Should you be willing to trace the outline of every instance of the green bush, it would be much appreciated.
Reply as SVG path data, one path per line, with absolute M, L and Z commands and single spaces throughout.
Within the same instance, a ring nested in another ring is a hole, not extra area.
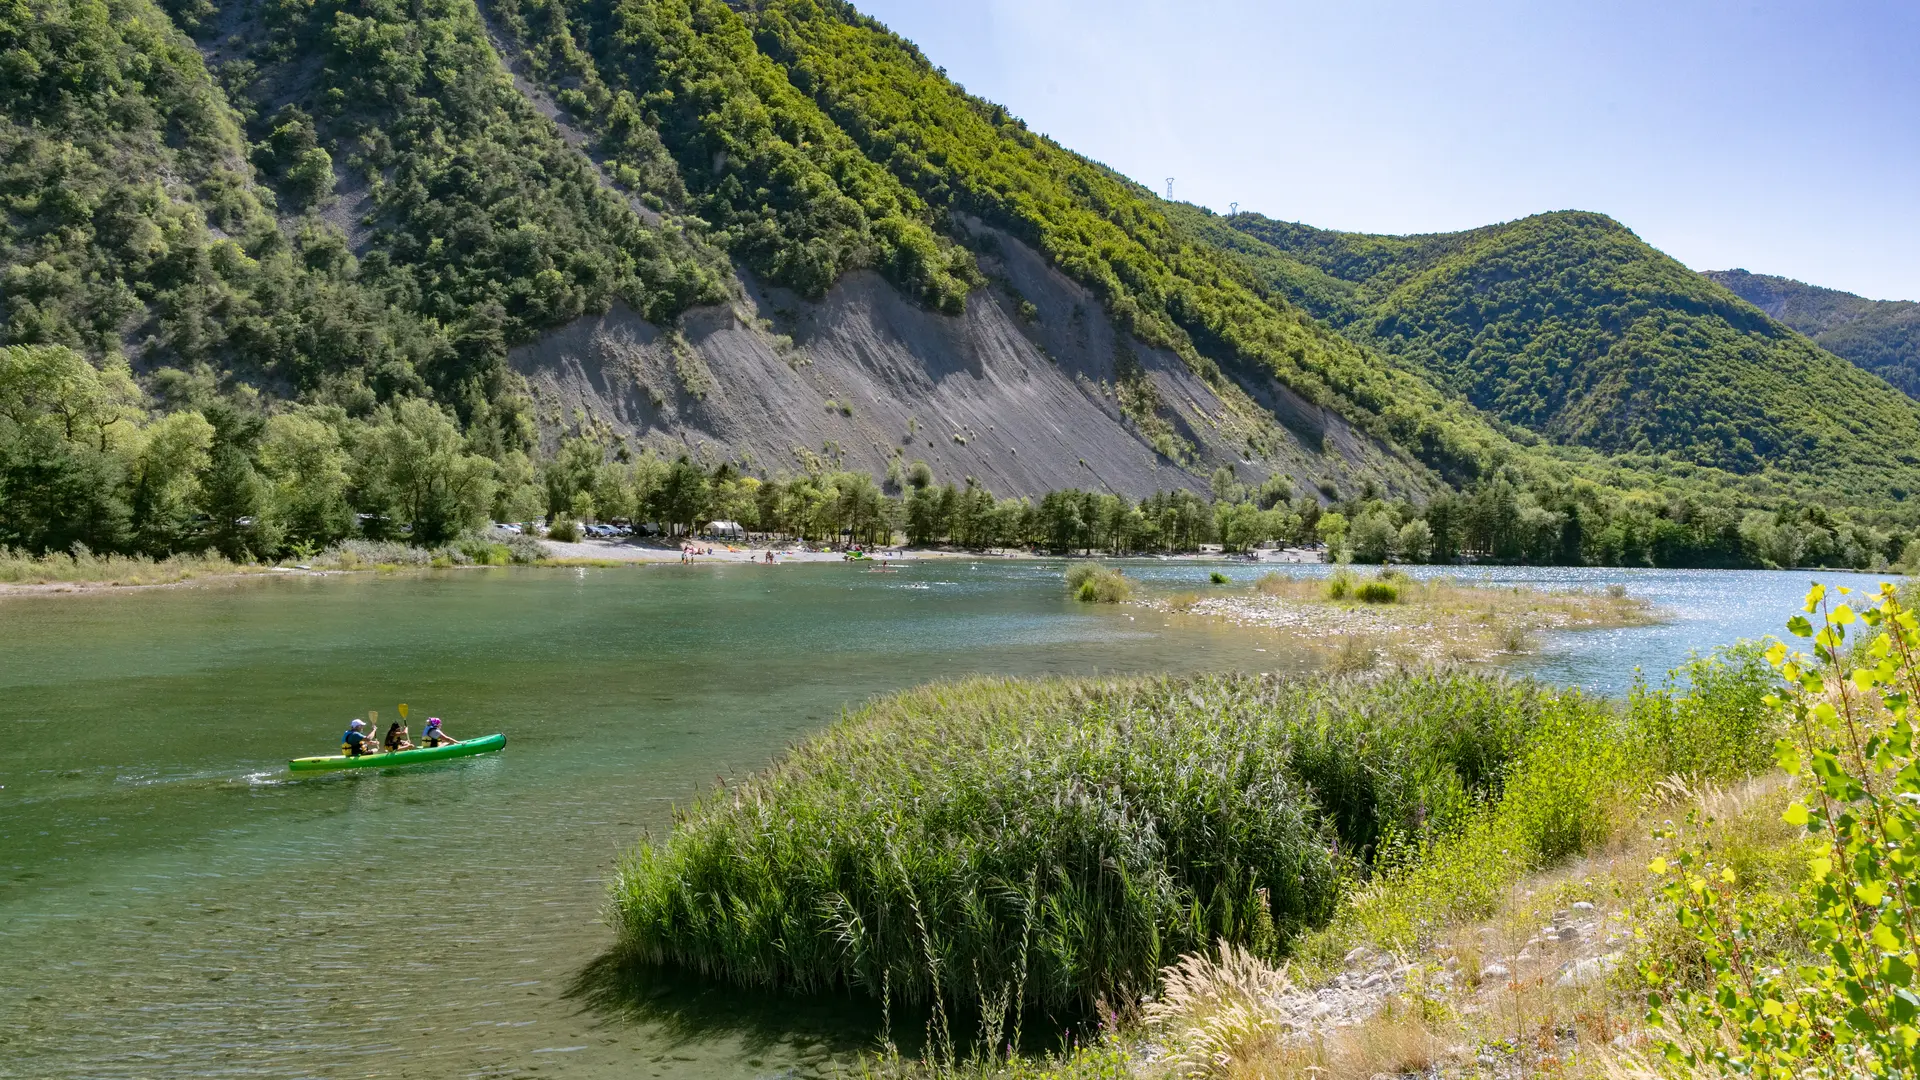
M 1696 779 L 1730 780 L 1756 772 L 1776 734 L 1773 710 L 1763 701 L 1764 669 L 1755 650 L 1738 646 L 1690 661 L 1656 687 L 1638 684 L 1625 708 L 1605 707 L 1568 690 L 1524 727 L 1525 739 L 1498 768 L 1498 797 L 1469 805 L 1422 834 L 1410 831 L 1384 837 L 1371 880 L 1354 892 L 1330 929 L 1308 946 L 1316 960 L 1336 960 L 1356 938 L 1399 949 L 1418 947 L 1436 929 L 1458 920 L 1483 918 L 1496 910 L 1513 882 L 1544 865 L 1594 848 L 1616 835 L 1657 782 L 1673 773 L 1676 762 L 1694 761 Z M 1672 753 L 1656 734 L 1677 727 L 1690 733 L 1678 744 L 1717 748 L 1694 759 Z
M 321 561 L 333 563 L 345 568 L 381 566 L 426 566 L 431 564 L 433 554 L 429 550 L 394 541 L 348 540 L 337 544 L 319 557 Z
M 1355 592 L 1355 582 L 1351 572 L 1344 569 L 1335 571 L 1327 580 L 1324 591 L 1327 599 L 1334 601 L 1340 601 L 1348 598 Z
M 1920 626 L 1891 586 L 1858 597 L 1862 610 L 1831 602 L 1818 584 L 1807 596 L 1805 613 L 1787 623 L 1792 635 L 1813 640 L 1811 657 L 1776 643 L 1767 654 L 1786 686 L 1772 701 L 1785 707 L 1791 734 L 1778 745 L 1778 760 L 1799 786 L 1784 820 L 1805 833 L 1810 874 L 1785 906 L 1805 938 L 1792 952 L 1767 947 L 1766 929 L 1781 920 L 1771 908 L 1779 895 L 1750 893 L 1735 860 L 1711 846 L 1678 850 L 1651 865 L 1655 875 L 1672 874 L 1663 892 L 1711 978 L 1705 991 L 1686 985 L 1670 963 L 1656 955 L 1645 965 L 1665 1058 L 1694 1075 L 1841 1077 L 1913 1076 L 1920 1071 L 1920 1001 L 1914 994 L 1920 947 L 1915 928 L 1920 899 L 1920 863 L 1913 846 L 1920 829 L 1920 776 L 1912 711 Z
M 1229 584 L 1231 580 L 1228 575 L 1219 571 L 1214 571 L 1209 574 L 1209 579 L 1212 584 L 1221 585 Z
M 1635 753 L 1645 769 L 1659 775 L 1732 776 L 1761 772 L 1772 762 L 1774 741 L 1781 732 L 1779 714 L 1764 704 L 1775 682 L 1758 646 L 1749 644 L 1721 650 L 1705 657 L 1696 656 L 1668 675 L 1658 690 L 1638 679 L 1629 694 L 1627 719 Z M 1676 692 L 1682 678 L 1690 692 Z
M 612 897 L 622 942 L 636 960 L 680 966 L 739 984 L 816 991 L 843 988 L 915 1001 L 979 999 L 1005 990 L 1034 1005 L 1073 1009 L 1136 997 L 1175 956 L 1227 939 L 1270 956 L 1333 912 L 1340 887 L 1386 835 L 1415 836 L 1456 823 L 1489 791 L 1544 716 L 1602 724 L 1609 710 L 1583 698 L 1493 676 L 1451 674 L 1283 681 L 1254 677 L 1049 681 L 989 680 L 936 684 L 882 700 L 799 745 L 778 765 L 681 813 L 666 843 L 642 845 L 618 871 Z
M 510 562 L 512 553 L 507 545 L 476 536 L 468 536 L 461 539 L 452 547 L 466 562 L 478 565 L 504 566 Z
M 522 534 L 515 534 L 505 541 L 505 546 L 508 550 L 510 561 L 515 564 L 534 564 L 547 557 L 548 553 L 544 545 L 536 538 Z
M 1082 602 L 1121 603 L 1132 596 L 1132 584 L 1121 572 L 1097 563 L 1081 563 L 1069 568 L 1065 576 L 1069 592 Z
M 547 531 L 548 538 L 557 542 L 576 542 L 580 539 L 581 533 L 578 523 L 569 517 L 561 516 L 554 519 L 549 525 Z
M 1400 598 L 1400 591 L 1393 583 L 1377 580 L 1363 583 L 1354 592 L 1355 597 L 1362 602 L 1370 604 L 1390 604 L 1398 602 Z

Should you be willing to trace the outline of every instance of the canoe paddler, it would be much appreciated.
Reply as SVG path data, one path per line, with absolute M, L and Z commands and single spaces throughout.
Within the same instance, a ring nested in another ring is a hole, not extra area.
M 414 748 L 407 729 L 401 722 L 395 721 L 390 726 L 383 740 L 383 752 L 396 752 Z
M 430 748 L 445 745 L 452 745 L 460 741 L 444 731 L 441 726 L 441 720 L 437 717 L 431 717 L 427 723 L 422 740 L 423 745 Z
M 344 756 L 353 757 L 362 756 L 369 751 L 369 740 L 365 730 L 365 722 L 357 718 L 352 720 L 342 739 L 342 752 Z

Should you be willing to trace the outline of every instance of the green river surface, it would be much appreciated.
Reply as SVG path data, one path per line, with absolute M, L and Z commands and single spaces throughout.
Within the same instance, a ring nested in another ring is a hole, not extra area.
M 1176 626 L 1140 607 L 1092 608 L 1065 599 L 1057 563 L 956 559 L 873 575 L 856 565 L 461 570 L 391 575 L 287 576 L 138 591 L 0 597 L 0 1077 L 764 1077 L 815 1074 L 873 1042 L 873 1011 L 843 999 L 783 1001 L 708 986 L 605 977 L 613 934 L 601 918 L 607 879 L 625 849 L 720 777 L 745 774 L 872 694 L 960 674 L 1298 669 L 1309 661 L 1270 638 L 1222 627 Z M 1465 574 L 1556 588 L 1622 583 L 1672 613 L 1661 627 L 1561 635 L 1524 666 L 1542 677 L 1618 693 L 1637 666 L 1658 672 L 1699 649 L 1775 629 L 1815 574 L 1497 569 Z M 463 762 L 293 779 L 286 758 L 333 751 L 347 719 L 404 702 L 461 737 L 506 732 L 505 752 Z M 1153 586 L 1194 585 L 1218 568 L 1245 582 L 1262 570 L 1239 563 L 1139 562 L 1128 570 Z M 1866 585 L 1872 579 L 1821 573 L 1828 583 Z

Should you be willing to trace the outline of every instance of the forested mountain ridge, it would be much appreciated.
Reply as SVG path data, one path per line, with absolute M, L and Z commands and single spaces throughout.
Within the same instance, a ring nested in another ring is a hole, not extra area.
M 783 207 L 787 178 L 808 175 L 801 167 L 777 169 L 771 164 L 817 157 L 843 137 L 913 194 L 930 219 L 950 232 L 952 213 L 973 214 L 1033 247 L 1101 298 L 1121 329 L 1150 346 L 1171 349 L 1235 405 L 1244 382 L 1256 397 L 1269 379 L 1313 403 L 1333 406 L 1456 481 L 1470 480 L 1502 454 L 1501 442 L 1471 410 L 1461 410 L 1425 383 L 1371 357 L 1290 305 L 1269 303 L 1251 288 L 1236 267 L 1170 225 L 1161 202 L 1145 189 L 1034 134 L 1004 109 L 965 94 L 909 44 L 844 4 L 803 1 L 729 5 L 718 2 L 506 0 L 493 8 L 522 42 L 540 78 L 565 85 L 563 101 L 619 151 L 635 110 L 660 115 L 659 131 L 702 212 L 718 218 L 735 213 L 742 197 Z M 806 216 L 796 225 L 812 244 L 845 250 L 837 219 Z M 719 75 L 697 83 L 699 105 L 688 104 L 687 70 L 694 60 Z M 809 289 L 772 266 L 773 281 Z M 1256 452 L 1274 433 L 1248 432 Z M 1255 429 L 1265 425 L 1253 410 L 1239 409 Z M 1237 380 L 1221 374 L 1220 364 L 1236 367 Z
M 1738 270 L 1703 272 L 1704 276 L 1813 340 L 1818 345 L 1877 375 L 1913 397 L 1920 398 L 1920 302 L 1872 300 L 1842 291 L 1814 286 L 1787 278 Z
M 1226 223 L 1246 238 L 1235 242 L 1243 258 L 1262 269 L 1269 287 L 1297 300 L 1348 334 L 1417 367 L 1483 410 L 1551 440 L 1613 452 L 1662 452 L 1737 474 L 1775 469 L 1852 476 L 1851 487 L 1862 498 L 1889 476 L 1914 465 L 1920 409 L 1883 382 L 1832 355 L 1656 250 L 1604 215 L 1565 211 L 1455 234 L 1397 237 L 1337 233 L 1242 213 Z
M 916 48 L 845 4 L 797 0 L 315 0 L 8 0 L 0 15 L 0 341 L 0 373 L 0 545 L 268 552 L 365 531 L 434 541 L 488 516 L 653 512 L 638 485 L 681 455 L 737 496 L 736 478 L 925 475 L 1035 496 L 1061 486 L 1134 495 L 1171 487 L 1298 503 L 1291 521 L 1308 536 L 1323 500 L 1401 527 L 1451 488 L 1484 494 L 1500 557 L 1635 559 L 1654 549 L 1745 560 L 1732 527 L 1757 506 L 1780 519 L 1748 530 L 1836 527 L 1793 501 L 1834 501 L 1890 515 L 1915 483 L 1914 411 L 1756 312 L 1595 215 L 1554 215 L 1447 237 L 1356 237 L 1171 204 L 957 87 Z M 1844 550 L 1899 551 L 1884 530 Z

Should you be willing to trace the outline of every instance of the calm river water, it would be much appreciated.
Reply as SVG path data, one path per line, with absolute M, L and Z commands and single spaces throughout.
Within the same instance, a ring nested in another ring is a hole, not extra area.
M 637 986 L 603 978 L 593 963 L 613 942 L 600 916 L 606 878 L 622 851 L 715 779 L 759 768 L 786 745 L 871 695 L 943 676 L 1216 669 L 1284 670 L 1304 662 L 1269 640 L 1230 630 L 1171 626 L 1142 610 L 1089 609 L 1064 599 L 1057 564 L 989 560 L 928 563 L 881 575 L 844 565 L 464 571 L 393 577 L 281 578 L 141 592 L 0 598 L 0 1077 L 751 1077 L 807 1074 L 871 1040 L 873 1018 L 843 1002 L 772 1001 L 696 986 Z M 1840 574 L 1511 569 L 1445 572 L 1559 588 L 1622 583 L 1675 616 L 1657 628 L 1562 635 L 1524 666 L 1541 677 L 1617 693 L 1639 667 L 1657 675 L 1695 650 L 1775 630 L 1812 579 L 1865 586 L 1874 579 Z M 463 737 L 505 730 L 511 745 L 497 756 L 418 769 L 290 779 L 287 757 L 331 751 L 346 719 L 402 701 Z M 1215 568 L 1249 581 L 1262 567 L 1151 561 L 1128 569 L 1151 584 L 1194 585 Z

